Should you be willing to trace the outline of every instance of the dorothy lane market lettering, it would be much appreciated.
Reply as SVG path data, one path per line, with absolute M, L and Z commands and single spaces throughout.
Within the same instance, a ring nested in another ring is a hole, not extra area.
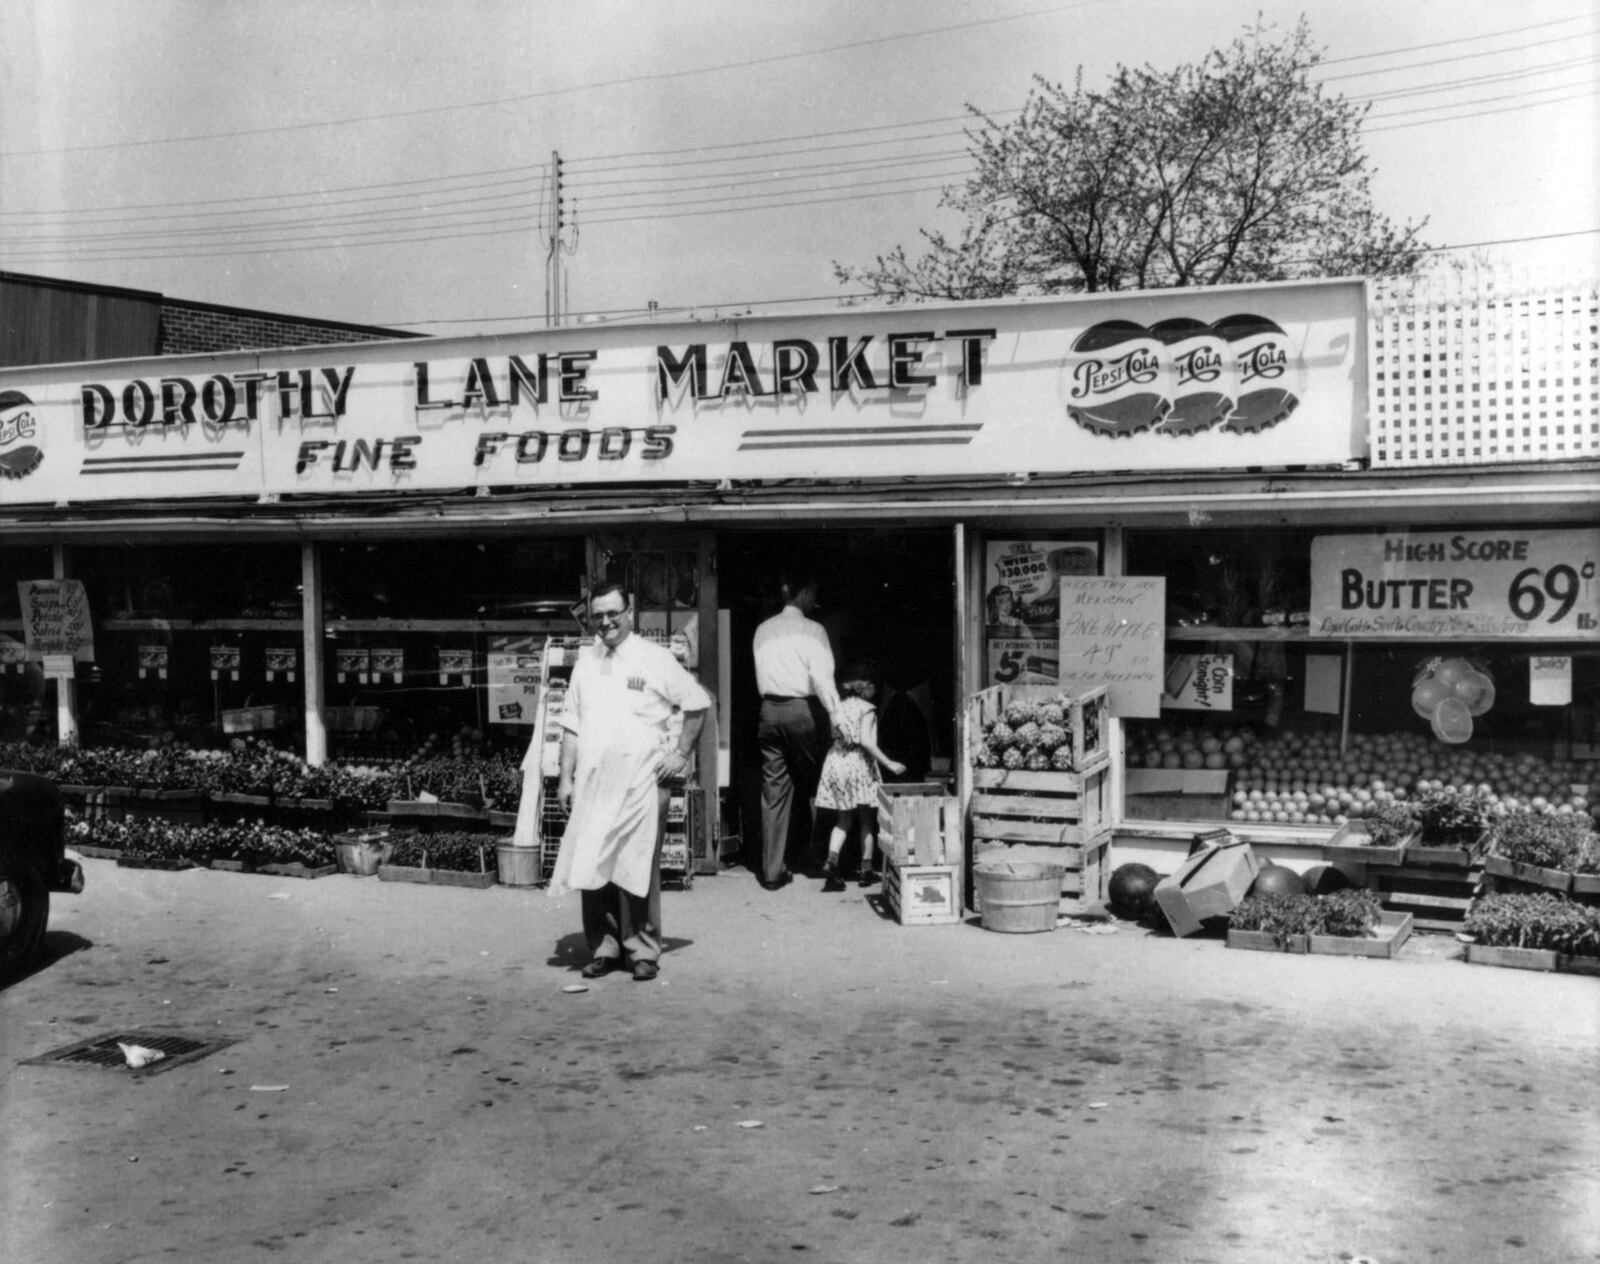
M 1329 536 L 1314 539 L 1312 549 L 1311 635 L 1344 638 L 1502 637 L 1524 639 L 1564 639 L 1600 631 L 1600 530 L 1547 530 Z
M 58 503 L 617 484 L 890 478 L 1011 477 L 1022 471 L 1062 473 L 1338 465 L 1358 455 L 1355 400 L 1363 385 L 1363 299 L 1360 284 L 1339 282 L 1275 288 L 1261 316 L 1231 317 L 1225 298 L 1149 296 L 930 306 L 913 313 L 845 309 L 812 315 L 580 326 L 536 332 L 112 362 L 92 367 L 58 365 L 0 369 L 0 503 Z M 1284 369 L 1259 399 L 1251 372 Z

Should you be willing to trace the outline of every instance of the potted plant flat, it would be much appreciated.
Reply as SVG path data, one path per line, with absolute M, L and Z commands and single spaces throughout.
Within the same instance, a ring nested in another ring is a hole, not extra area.
M 1467 940 L 1467 961 L 1474 963 L 1535 970 L 1562 970 L 1600 975 L 1600 909 L 1582 905 L 1564 895 L 1549 891 L 1489 893 L 1476 901 L 1464 921 L 1462 937 Z
M 1600 836 L 1596 835 L 1587 816 L 1574 813 L 1562 814 L 1522 809 L 1497 818 L 1489 830 L 1485 872 L 1495 877 L 1559 892 L 1573 892 L 1577 874 L 1591 875 L 1600 869 Z
M 1310 954 L 1394 958 L 1410 935 L 1411 915 L 1384 911 L 1374 893 L 1355 888 L 1318 896 L 1296 892 L 1248 896 L 1230 915 L 1227 937 L 1228 947 Z

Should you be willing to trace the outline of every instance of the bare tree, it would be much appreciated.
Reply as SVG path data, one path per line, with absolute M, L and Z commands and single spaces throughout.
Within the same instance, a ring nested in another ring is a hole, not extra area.
M 926 252 L 913 260 L 902 245 L 865 268 L 833 264 L 840 283 L 863 285 L 889 300 L 990 298 L 1009 295 L 1213 285 L 1339 275 L 1401 276 L 1414 271 L 1427 248 L 1417 237 L 1425 222 L 1399 228 L 1373 208 L 1360 129 L 1367 109 L 1327 95 L 1309 76 L 1323 57 L 1304 20 L 1278 41 L 1259 24 L 1226 48 L 1168 72 L 1120 67 L 1105 92 L 1086 91 L 1080 75 L 1071 90 L 1038 77 L 1018 118 L 1004 124 L 969 106 L 977 125 L 967 132 L 976 170 L 963 187 L 946 190 L 942 203 L 965 214 L 967 225 L 957 238 L 922 229 Z

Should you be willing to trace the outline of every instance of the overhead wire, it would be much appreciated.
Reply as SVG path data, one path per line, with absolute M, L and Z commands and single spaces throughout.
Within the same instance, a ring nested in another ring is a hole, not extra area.
M 642 151 L 572 160 L 563 187 L 574 203 L 590 211 L 584 222 L 592 226 L 656 219 L 763 211 L 795 205 L 815 205 L 854 197 L 824 197 L 797 201 L 792 193 L 782 193 L 772 185 L 811 181 L 813 186 L 793 193 L 830 193 L 878 188 L 878 193 L 859 192 L 858 197 L 877 197 L 900 193 L 912 195 L 942 190 L 945 186 L 922 188 L 901 187 L 916 183 L 916 175 L 817 187 L 814 181 L 856 173 L 871 174 L 954 159 L 966 151 L 948 149 L 908 155 L 889 162 L 875 157 L 793 165 L 784 171 L 761 170 L 683 171 L 686 166 L 727 168 L 732 164 L 766 164 L 799 156 L 895 146 L 904 154 L 906 146 L 969 133 L 968 129 L 911 136 L 897 134 L 905 130 L 972 116 L 968 115 L 809 133 L 787 137 L 658 151 Z M 11 231 L 16 241 L 0 244 L 0 252 L 16 257 L 16 245 L 40 248 L 54 242 L 123 242 L 122 250 L 133 250 L 137 241 L 148 238 L 177 239 L 224 235 L 237 237 L 279 230 L 319 230 L 350 222 L 384 223 L 392 230 L 415 222 L 420 227 L 461 228 L 497 227 L 506 220 L 470 219 L 453 226 L 444 222 L 452 216 L 475 215 L 489 204 L 549 193 L 549 173 L 543 166 L 528 165 L 491 171 L 344 187 L 304 196 L 322 196 L 324 206 L 342 205 L 361 206 L 376 202 L 419 198 L 418 192 L 373 192 L 366 196 L 343 198 L 326 195 L 445 185 L 420 195 L 434 199 L 425 206 L 388 211 L 370 210 L 330 216 L 307 216 L 233 224 L 226 228 L 178 227 L 147 232 L 112 232 L 64 237 L 39 235 L 31 231 L 51 225 L 24 225 Z M 0 216 L 47 216 L 54 213 L 81 217 L 75 223 L 112 225 L 158 221 L 266 215 L 293 209 L 277 205 L 245 210 L 246 203 L 282 202 L 295 194 L 273 194 L 233 199 L 209 199 L 186 202 L 182 206 L 230 206 L 235 209 L 212 211 L 175 210 L 170 213 L 118 218 L 126 210 L 165 210 L 180 204 L 149 204 L 120 208 L 110 216 L 85 209 L 56 212 L 0 210 Z M 1427 113 L 1529 97 L 1521 104 L 1370 128 L 1374 132 L 1494 114 L 1581 98 L 1585 93 L 1533 101 L 1533 95 L 1558 92 L 1575 85 L 1546 85 L 1526 92 L 1431 105 L 1367 116 L 1370 122 L 1417 113 Z M 1578 58 L 1505 72 L 1367 94 L 1353 99 L 1358 101 L 1390 103 L 1435 93 L 1507 82 L 1591 63 L 1594 59 Z M 1581 20 L 1572 18 L 1499 32 L 1336 60 L 1359 60 L 1492 38 Z M 466 198 L 445 195 L 503 187 L 501 183 L 449 184 L 479 176 L 509 175 L 535 171 L 503 185 L 534 184 L 528 195 L 507 191 Z M 1512 52 L 1559 41 L 1547 40 L 1510 49 L 1500 49 L 1389 68 L 1407 70 L 1445 62 Z M 325 250 L 383 234 L 348 233 L 335 229 L 340 242 L 311 238 L 304 247 Z M 877 139 L 795 148 L 772 148 L 800 141 L 878 135 Z M 585 173 L 583 164 L 643 157 L 679 158 L 675 161 L 592 167 Z M 591 177 L 666 168 L 676 170 L 672 175 L 601 179 Z M 397 244 L 479 235 L 473 233 L 447 234 L 392 239 Z M 753 189 L 746 194 L 695 198 L 676 195 L 712 193 L 729 188 Z M 273 246 L 294 249 L 301 245 L 294 237 L 268 239 Z M 638 203 L 638 199 L 655 196 L 674 197 L 670 202 Z M 922 179 L 935 175 L 958 177 L 962 172 L 923 172 Z M 676 213 L 637 215 L 631 213 L 666 209 Z M 764 202 L 773 197 L 786 198 L 775 206 Z M 684 159 L 685 153 L 707 156 Z M 993 117 L 1018 111 L 999 111 Z M 104 252 L 91 257 L 111 258 Z M 1383 73 L 1374 69 L 1360 74 Z M 84 257 L 86 251 L 68 258 Z

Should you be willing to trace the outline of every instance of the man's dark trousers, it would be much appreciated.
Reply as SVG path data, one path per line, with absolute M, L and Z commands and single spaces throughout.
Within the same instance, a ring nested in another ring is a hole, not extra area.
M 762 759 L 763 880 L 769 884 L 778 881 L 783 874 L 792 839 L 800 842 L 799 851 L 809 848 L 811 828 L 810 801 L 816 789 L 822 760 L 830 739 L 826 710 L 815 697 L 777 698 L 767 696 L 762 699 L 757 732 Z M 800 811 L 794 811 L 796 795 L 801 797 Z

